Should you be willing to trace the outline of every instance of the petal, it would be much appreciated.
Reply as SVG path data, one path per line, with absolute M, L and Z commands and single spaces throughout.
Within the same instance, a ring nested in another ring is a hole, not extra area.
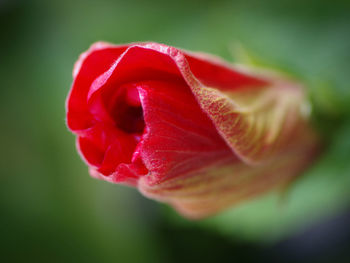
M 118 164 L 125 162 L 131 162 L 132 157 L 136 144 L 134 136 L 125 133 L 107 124 L 99 123 L 90 128 L 85 130 L 78 138 L 77 144 L 79 151 L 88 164 L 96 168 L 101 173 L 106 174 L 110 174 L 114 171 Z
M 119 164 L 124 163 L 130 163 L 133 153 L 135 146 L 135 142 L 132 136 L 125 134 L 117 134 L 119 135 L 114 141 L 114 142 L 109 145 L 104 154 L 103 161 L 99 167 L 98 171 L 105 175 L 109 175 L 115 171 Z
M 275 159 L 258 166 L 250 166 L 241 162 L 236 162 L 234 159 L 225 163 L 199 173 L 176 177 L 157 185 L 150 185 L 145 176 L 139 179 L 138 186 L 139 190 L 147 197 L 171 204 L 180 213 L 189 218 L 196 219 L 202 218 L 216 213 L 232 205 L 237 204 L 242 201 L 247 200 L 262 194 L 274 188 L 280 187 L 281 189 L 303 171 L 313 158 L 318 151 L 315 134 L 310 131 L 306 132 L 301 128 L 295 135 L 295 140 L 289 142 L 287 150 L 281 154 Z
M 294 130 L 303 122 L 302 108 L 304 101 L 303 94 L 299 86 L 292 86 L 288 83 L 277 82 L 267 87 L 257 89 L 246 89 L 227 92 L 223 92 L 212 88 L 196 86 L 192 86 L 192 89 L 195 94 L 202 108 L 208 115 L 211 119 L 221 135 L 237 156 L 247 163 L 254 164 L 272 158 L 286 147 L 286 144 L 293 135 Z
M 116 46 L 105 43 L 99 42 L 91 46 L 89 50 L 83 53 L 79 58 L 74 67 L 73 73 L 74 81 L 69 95 L 66 102 L 67 120 L 67 124 L 70 129 L 74 131 L 85 129 L 90 127 L 93 121 L 92 118 L 87 109 L 87 95 L 90 89 L 92 82 L 101 74 L 106 71 L 117 58 L 126 50 L 127 46 Z
M 146 176 L 149 184 L 158 184 L 171 178 L 184 175 L 202 170 L 227 160 L 228 159 L 233 160 L 234 157 L 230 149 L 218 134 L 210 119 L 203 113 L 188 87 L 185 83 L 179 83 L 159 81 L 149 81 L 144 83 L 139 87 L 140 97 L 144 112 L 144 119 L 147 126 L 147 129 L 142 139 L 142 143 L 139 149 L 142 159 L 145 165 L 152 173 Z
M 134 136 L 127 134 L 107 125 L 99 123 L 86 130 L 78 137 L 77 146 L 79 152 L 83 160 L 90 165 L 90 173 L 93 177 L 116 183 L 121 183 L 129 185 L 136 186 L 138 178 L 148 173 L 141 160 L 134 152 L 136 142 Z
M 199 57 L 181 52 L 173 48 L 155 44 L 146 44 L 145 47 L 159 52 L 169 56 L 174 62 L 191 89 L 202 110 L 207 114 L 220 134 L 238 157 L 246 163 L 254 164 L 271 158 L 283 150 L 293 133 L 300 123 L 304 123 L 304 118 L 302 111 L 305 101 L 301 87 L 293 82 L 278 78 L 271 74 L 265 74 L 264 78 L 258 76 L 254 77 L 229 67 L 225 64 L 215 59 L 205 61 L 203 56 Z M 201 79 L 206 83 L 213 84 L 215 88 L 206 86 L 197 79 Z M 228 87 L 228 80 L 232 80 L 232 89 Z M 235 85 L 235 79 L 239 80 L 240 86 Z M 213 81 L 217 77 L 218 82 Z M 190 71 L 195 68 L 195 72 Z
M 224 83 L 213 83 L 214 87 L 209 87 L 204 85 L 196 80 L 197 75 L 188 74 L 188 71 L 193 68 L 188 55 L 186 57 L 190 64 L 188 65 L 181 55 L 173 57 L 179 68 L 192 90 L 201 107 L 207 114 L 213 122 L 218 131 L 237 156 L 246 163 L 254 164 L 271 158 L 282 151 L 288 141 L 299 124 L 304 122 L 304 117 L 302 111 L 305 101 L 301 87 L 293 82 L 281 79 L 271 74 L 265 74 L 264 78 L 260 77 L 261 83 L 257 79 L 241 81 L 239 88 L 233 83 L 231 89 Z M 220 61 L 215 59 L 204 61 L 203 56 L 197 59 L 196 66 L 207 68 L 206 64 L 220 65 Z M 221 71 L 223 75 L 229 75 L 228 66 L 222 63 L 222 67 L 227 69 Z M 220 79 L 225 78 L 220 75 Z M 232 67 L 231 72 L 235 70 Z M 254 80 L 256 84 L 254 87 Z
M 135 187 L 137 186 L 140 176 L 147 174 L 148 171 L 141 162 L 134 162 L 136 163 L 127 164 L 123 163 L 119 164 L 116 170 L 113 174 L 106 176 L 102 174 L 96 169 L 92 167 L 89 168 L 90 175 L 95 178 L 98 179 L 108 181 L 108 182 L 122 184 Z

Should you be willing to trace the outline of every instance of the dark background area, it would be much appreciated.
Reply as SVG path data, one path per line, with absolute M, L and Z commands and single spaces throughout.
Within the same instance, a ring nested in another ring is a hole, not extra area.
M 106 1 L 72 1 L 0 0 L 0 76 L 1 80 L 0 113 L 2 122 L 0 132 L 1 153 L 0 158 L 0 261 L 6 262 L 350 262 L 350 87 L 350 1 L 183 1 Z M 324 137 L 325 150 L 318 161 L 290 191 L 284 208 L 278 209 L 278 196 L 273 194 L 235 208 L 207 220 L 191 222 L 181 218 L 166 206 L 144 198 L 134 189 L 110 184 L 90 178 L 86 166 L 76 153 L 73 135 L 66 129 L 64 103 L 72 81 L 72 68 L 80 53 L 99 40 L 115 43 L 142 41 L 155 41 L 191 50 L 212 53 L 231 61 L 278 69 L 299 78 L 306 86 L 313 108 L 313 123 Z

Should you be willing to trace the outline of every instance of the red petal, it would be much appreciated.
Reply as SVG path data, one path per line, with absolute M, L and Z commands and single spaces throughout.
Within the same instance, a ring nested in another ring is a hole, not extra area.
M 89 50 L 82 54 L 76 63 L 73 72 L 74 81 L 66 103 L 67 113 L 67 124 L 70 129 L 75 131 L 85 129 L 91 127 L 93 120 L 87 109 L 87 95 L 93 81 L 101 74 L 106 71 L 117 58 L 126 50 L 127 46 L 114 46 L 100 42 L 91 46 Z
M 120 163 L 130 163 L 137 142 L 135 140 L 134 136 L 125 133 L 105 124 L 99 123 L 81 133 L 78 139 L 78 148 L 83 157 L 89 164 L 97 169 L 102 174 L 108 175 L 114 172 Z
M 281 189 L 303 171 L 306 167 L 313 159 L 318 151 L 316 137 L 312 132 L 301 129 L 295 135 L 294 141 L 290 141 L 289 145 L 285 152 L 274 159 L 258 166 L 250 166 L 240 162 L 233 160 L 196 174 L 190 174 L 174 178 L 157 185 L 150 185 L 146 177 L 140 178 L 138 186 L 139 190 L 145 195 L 153 199 L 168 203 L 175 207 L 176 210 L 185 216 L 194 219 L 202 218 L 216 213 L 230 206 L 255 197 L 277 187 Z
M 234 159 L 231 151 L 224 141 L 218 134 L 210 119 L 201 110 L 189 89 L 185 83 L 179 83 L 159 81 L 148 81 L 139 87 L 141 100 L 144 111 L 144 117 L 147 127 L 146 132 L 143 136 L 141 145 L 139 149 L 143 162 L 152 173 L 146 177 L 150 184 L 159 183 L 174 177 L 183 175 L 205 169 L 215 164 Z

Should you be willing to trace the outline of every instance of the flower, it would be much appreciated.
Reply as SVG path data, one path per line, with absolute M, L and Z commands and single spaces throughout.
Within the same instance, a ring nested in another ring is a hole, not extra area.
M 88 165 L 91 176 L 108 181 L 137 187 L 145 196 L 170 204 L 182 214 L 191 218 L 201 218 L 275 188 L 284 186 L 302 172 L 314 157 L 317 150 L 317 138 L 307 123 L 306 103 L 302 87 L 293 81 L 269 72 L 252 73 L 248 70 L 233 66 L 211 55 L 191 53 L 158 43 L 137 43 L 126 45 L 114 45 L 100 42 L 91 46 L 89 50 L 81 55 L 74 68 L 73 75 L 74 81 L 66 103 L 68 128 L 77 135 L 77 147 L 82 157 Z

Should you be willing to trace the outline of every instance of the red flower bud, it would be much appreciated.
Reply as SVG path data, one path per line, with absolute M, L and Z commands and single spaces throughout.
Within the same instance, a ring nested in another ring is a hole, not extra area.
M 81 55 L 74 68 L 72 88 L 67 100 L 67 124 L 70 130 L 77 135 L 78 150 L 88 165 L 92 176 L 112 182 L 136 186 L 144 195 L 173 205 L 180 213 L 193 218 L 203 217 L 287 183 L 301 172 L 314 157 L 317 149 L 317 138 L 308 126 L 305 114 L 305 100 L 302 88 L 296 83 L 270 73 L 254 74 L 237 68 L 209 55 L 191 53 L 157 43 L 142 43 L 118 46 L 104 43 L 96 43 L 86 52 Z

